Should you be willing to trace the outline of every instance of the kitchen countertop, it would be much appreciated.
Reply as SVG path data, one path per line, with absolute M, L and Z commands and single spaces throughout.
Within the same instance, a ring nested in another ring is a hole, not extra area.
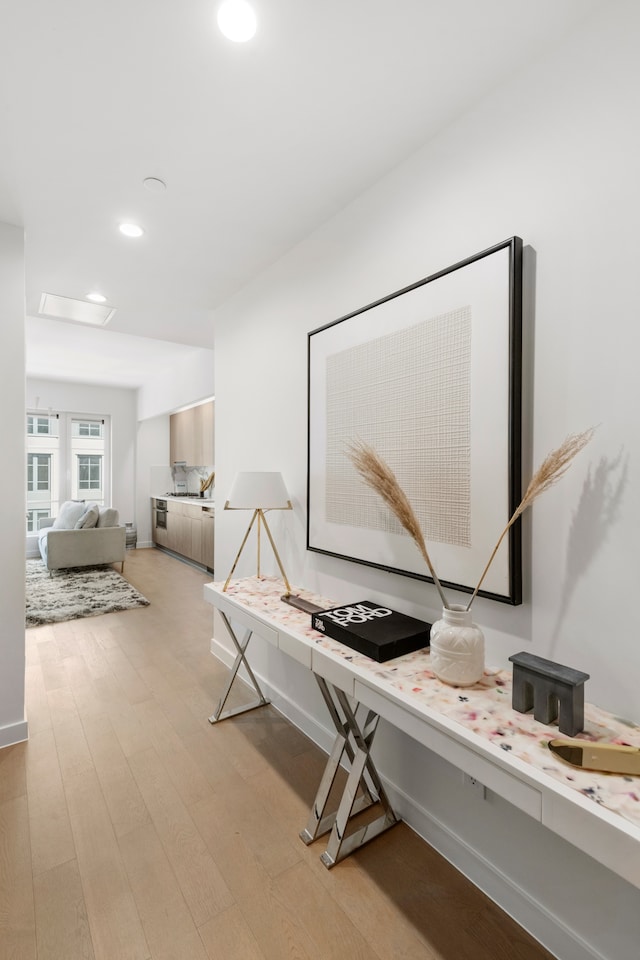
M 206 507 L 215 507 L 215 502 L 213 498 L 207 497 L 202 498 L 198 497 L 187 497 L 175 496 L 164 494 L 151 495 L 151 499 L 157 499 L 164 500 L 168 502 L 173 502 L 184 503 L 195 506 Z

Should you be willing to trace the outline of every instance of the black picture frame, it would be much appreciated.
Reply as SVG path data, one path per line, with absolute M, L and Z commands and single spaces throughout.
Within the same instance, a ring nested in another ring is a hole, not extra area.
M 521 499 L 522 341 L 522 239 L 514 236 L 308 333 L 307 550 L 432 583 L 416 546 L 375 492 L 364 485 L 347 455 L 349 441 L 360 439 L 372 444 L 392 468 L 418 516 L 436 572 L 443 586 L 471 594 L 501 533 Z M 504 540 L 478 595 L 513 605 L 522 603 L 522 555 L 520 521 L 515 522 Z

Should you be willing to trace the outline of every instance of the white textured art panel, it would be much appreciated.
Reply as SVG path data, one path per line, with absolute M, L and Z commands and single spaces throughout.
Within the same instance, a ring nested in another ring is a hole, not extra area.
M 471 541 L 471 308 L 467 305 L 327 356 L 326 365 L 327 478 L 326 495 L 326 521 L 402 535 L 407 535 L 392 513 L 359 477 L 346 454 L 349 443 L 358 438 L 372 445 L 394 471 L 416 514 L 426 540 L 468 548 Z
M 417 516 L 440 581 L 472 591 L 513 509 L 514 492 L 520 489 L 518 452 L 520 448 L 520 239 L 514 238 L 309 333 L 308 549 L 411 576 L 426 577 L 426 564 L 413 539 L 398 525 L 381 498 L 362 483 L 347 454 L 348 445 L 358 438 L 371 444 L 394 471 Z M 518 543 L 516 535 L 504 540 L 483 583 L 483 593 L 505 600 L 520 591 L 519 580 L 511 580 L 511 567 L 520 576 Z

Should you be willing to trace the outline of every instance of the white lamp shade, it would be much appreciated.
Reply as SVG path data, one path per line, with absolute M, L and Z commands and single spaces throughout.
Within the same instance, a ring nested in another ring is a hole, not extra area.
M 287 491 L 281 473 L 277 472 L 239 472 L 236 476 L 229 495 L 226 506 L 231 509 L 286 509 L 290 507 L 290 503 Z

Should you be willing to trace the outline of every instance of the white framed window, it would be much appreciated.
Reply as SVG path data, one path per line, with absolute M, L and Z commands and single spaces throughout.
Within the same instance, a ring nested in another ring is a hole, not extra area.
M 53 436 L 57 435 L 57 426 L 58 420 L 57 416 L 43 416 L 27 415 L 27 432 L 28 436 Z
M 26 421 L 27 471 L 27 533 L 33 534 L 37 532 L 39 520 L 44 517 L 56 517 L 61 503 L 69 499 L 86 500 L 103 505 L 110 505 L 110 418 L 79 413 L 27 411 Z
M 28 492 L 50 492 L 51 488 L 51 454 L 39 453 L 29 453 L 27 460 L 27 484 Z
M 104 425 L 102 421 L 72 420 L 72 437 L 84 437 L 101 438 L 103 435 L 103 427 Z
M 94 491 L 102 489 L 102 456 L 98 455 L 77 455 L 77 482 L 79 491 L 86 491 L 90 490 Z

